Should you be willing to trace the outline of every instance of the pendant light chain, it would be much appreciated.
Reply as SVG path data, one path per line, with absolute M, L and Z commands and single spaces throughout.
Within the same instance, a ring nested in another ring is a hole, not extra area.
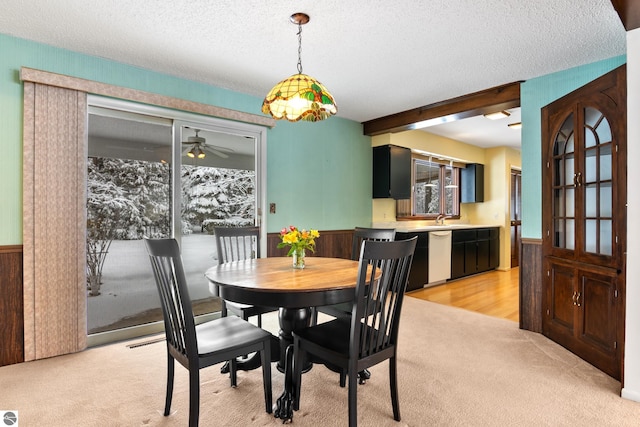
M 299 30 L 297 34 L 298 36 L 298 45 L 299 43 L 298 52 L 298 61 L 297 66 L 298 74 L 302 74 L 302 67 L 301 58 L 302 46 L 301 48 L 302 42 L 302 25 L 299 21 L 299 24 L 298 22 Z

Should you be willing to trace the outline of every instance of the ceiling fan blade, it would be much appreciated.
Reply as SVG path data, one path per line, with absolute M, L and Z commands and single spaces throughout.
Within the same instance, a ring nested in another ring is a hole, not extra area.
M 217 156 L 226 159 L 230 157 L 226 154 L 218 150 L 211 147 L 205 145 L 204 147 L 201 147 L 205 149 L 204 150 L 208 151 Z

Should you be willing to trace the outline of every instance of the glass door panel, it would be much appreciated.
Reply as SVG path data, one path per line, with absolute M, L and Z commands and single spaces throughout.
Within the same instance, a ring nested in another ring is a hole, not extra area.
M 156 108 L 150 108 L 116 100 L 91 98 L 88 121 L 88 240 L 87 269 L 90 280 L 87 285 L 89 346 L 162 331 L 162 317 L 157 290 L 142 237 L 175 237 L 180 243 L 184 266 L 195 315 L 208 315 L 220 311 L 220 300 L 211 294 L 203 273 L 217 262 L 212 226 L 235 226 L 260 224 L 258 206 L 264 205 L 260 171 L 264 168 L 261 153 L 266 131 L 260 127 Z
M 553 243 L 555 247 L 572 250 L 575 246 L 575 194 L 575 160 L 573 130 L 573 114 L 570 114 L 565 120 L 556 135 L 553 148 L 553 192 L 554 196 L 553 203 L 553 229 L 554 236 Z
M 567 217 L 574 217 L 575 215 L 575 192 L 574 188 L 570 187 L 568 187 L 565 191 L 566 214 Z
M 598 220 L 588 219 L 585 222 L 585 252 L 597 253 L 597 247 L 598 239 L 597 241 L 598 233 L 597 226 Z
M 584 136 L 585 140 L 584 157 L 584 182 L 579 182 L 584 190 L 584 246 L 583 250 L 588 253 L 611 256 L 613 246 L 612 219 L 612 173 L 611 132 L 608 122 L 602 113 L 596 109 L 588 107 L 584 109 Z
M 598 171 L 598 167 L 597 163 L 598 157 L 598 149 L 589 149 L 585 151 L 585 156 L 584 175 L 585 183 L 592 183 L 597 181 Z
M 572 152 L 570 154 L 563 156 L 561 160 L 558 162 L 561 169 L 559 170 L 564 170 L 564 178 L 561 185 L 573 185 L 575 173 L 574 160 L 574 156 Z
M 612 166 L 611 145 L 603 147 L 600 151 L 599 161 L 600 179 L 604 181 L 612 179 Z
M 585 188 L 585 215 L 588 217 L 597 217 L 599 209 L 598 201 L 597 186 L 595 185 L 586 185 Z
M 555 231 L 554 236 L 554 240 L 553 242 L 556 247 L 562 248 L 566 247 L 566 237 L 564 220 L 556 219 L 554 222 L 554 229 Z
M 252 226 L 256 224 L 257 199 L 256 184 L 256 138 L 218 131 L 213 127 L 206 127 L 192 123 L 187 124 L 180 122 L 177 134 L 180 150 L 181 199 L 180 204 L 180 243 L 185 271 L 189 277 L 190 293 L 196 315 L 220 310 L 219 298 L 212 296 L 208 282 L 203 275 L 205 270 L 217 264 L 217 260 L 214 227 L 229 227 Z M 201 155 L 191 156 L 195 151 Z
M 155 282 L 149 271 L 150 267 L 142 236 L 157 237 L 171 237 L 171 187 L 172 173 L 168 160 L 171 154 L 172 133 L 171 120 L 97 107 L 89 107 L 87 209 L 88 331 L 90 335 L 158 321 L 162 318 Z
M 569 221 L 569 219 L 565 221 L 566 227 L 566 249 L 573 250 L 575 249 L 575 220 L 571 219 Z
M 600 214 L 604 217 L 613 217 L 613 212 L 612 189 L 610 181 L 609 183 L 602 183 L 600 186 Z
M 600 220 L 600 244 L 599 253 L 605 255 L 611 256 L 613 253 L 613 233 L 612 228 L 613 220 Z

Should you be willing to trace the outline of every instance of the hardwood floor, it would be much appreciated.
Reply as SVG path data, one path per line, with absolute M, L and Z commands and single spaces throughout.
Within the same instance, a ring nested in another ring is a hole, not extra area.
M 413 291 L 407 293 L 408 296 L 438 303 L 457 307 L 486 314 L 491 316 L 503 318 L 518 322 L 519 318 L 519 268 L 513 268 L 508 271 L 492 271 L 456 280 L 440 285 Z

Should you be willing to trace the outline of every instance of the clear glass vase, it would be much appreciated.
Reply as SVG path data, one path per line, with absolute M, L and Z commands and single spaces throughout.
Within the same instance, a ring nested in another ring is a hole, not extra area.
M 295 249 L 292 255 L 293 257 L 293 268 L 300 269 L 304 269 L 305 267 L 305 251 L 304 247 L 299 249 Z

